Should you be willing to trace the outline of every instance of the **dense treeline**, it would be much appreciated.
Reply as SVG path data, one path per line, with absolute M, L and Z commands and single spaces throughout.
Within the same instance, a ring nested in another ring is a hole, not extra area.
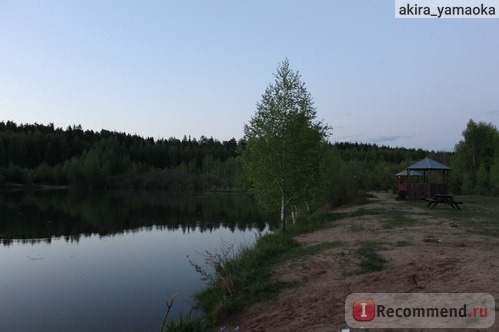
M 59 185 L 92 188 L 157 188 L 175 190 L 243 189 L 246 183 L 239 164 L 238 157 L 241 146 L 244 142 L 233 139 L 221 142 L 215 139 L 203 137 L 197 139 L 185 137 L 181 140 L 174 138 L 156 140 L 128 134 L 102 130 L 98 132 L 83 129 L 79 126 L 72 126 L 64 130 L 53 125 L 29 124 L 20 125 L 10 122 L 0 122 L 0 185 Z M 348 201 L 357 196 L 359 191 L 393 189 L 396 180 L 394 175 L 409 165 L 427 156 L 451 167 L 451 191 L 457 194 L 499 194 L 499 132 L 494 125 L 470 120 L 467 127 L 463 132 L 463 140 L 456 144 L 455 152 L 438 152 L 419 149 L 394 148 L 373 144 L 351 143 L 335 143 L 330 146 L 328 166 L 329 182 L 326 195 L 331 205 L 337 205 Z
M 466 194 L 499 195 L 499 132 L 495 126 L 489 123 L 481 122 L 477 122 L 470 120 L 462 134 L 464 138 L 455 146 L 455 154 L 452 160 L 451 165 L 452 169 L 451 173 L 452 187 L 455 192 Z
M 30 124 L 20 125 L 10 122 L 0 122 L 0 183 L 20 184 L 31 185 L 35 184 L 66 185 L 95 188 L 112 187 L 131 187 L 177 189 L 194 189 L 233 188 L 238 180 L 239 168 L 236 158 L 237 143 L 234 139 L 222 142 L 210 138 L 202 137 L 198 140 L 185 137 L 181 140 L 174 138 L 160 140 L 104 130 L 97 132 L 83 129 L 79 126 L 69 127 L 65 130 L 50 125 Z

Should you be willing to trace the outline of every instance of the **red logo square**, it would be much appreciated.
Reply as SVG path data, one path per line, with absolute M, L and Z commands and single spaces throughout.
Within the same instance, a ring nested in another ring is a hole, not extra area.
M 357 321 L 372 321 L 375 317 L 375 307 L 376 307 L 375 303 L 371 300 L 364 300 L 360 299 L 362 300 L 357 300 L 353 302 L 352 314 L 354 319 Z

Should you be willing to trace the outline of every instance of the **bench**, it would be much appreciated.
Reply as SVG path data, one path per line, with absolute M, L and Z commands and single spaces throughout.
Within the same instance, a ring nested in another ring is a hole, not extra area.
M 459 206 L 459 205 L 463 204 L 463 202 L 454 200 L 453 196 L 437 194 L 431 199 L 426 199 L 426 201 L 428 201 L 427 207 L 428 207 L 432 209 L 437 205 L 441 203 L 449 204 L 453 209 L 456 209 L 461 210 Z

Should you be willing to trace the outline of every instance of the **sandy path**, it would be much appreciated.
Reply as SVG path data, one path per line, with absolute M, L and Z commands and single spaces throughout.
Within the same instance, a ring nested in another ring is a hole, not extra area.
M 341 219 L 335 226 L 296 237 L 303 246 L 338 240 L 344 241 L 345 245 L 277 267 L 273 273 L 274 278 L 290 281 L 299 281 L 300 286 L 284 290 L 273 298 L 251 305 L 238 314 L 226 320 L 226 331 L 232 331 L 235 326 L 240 326 L 242 331 L 335 331 L 346 326 L 344 319 L 344 300 L 350 293 L 359 292 L 487 292 L 499 299 L 499 242 L 497 238 L 468 235 L 451 221 L 442 220 L 434 221 L 422 204 L 421 209 L 400 204 L 389 195 L 384 193 L 375 193 L 376 197 L 371 204 L 335 211 L 349 213 L 361 208 L 368 210 L 385 209 L 403 209 L 410 214 L 416 214 L 417 226 L 389 230 L 381 229 L 381 216 L 371 215 Z M 386 249 L 379 252 L 387 261 L 383 271 L 351 275 L 359 267 L 351 250 L 362 240 L 381 241 L 387 244 Z M 499 331 L 499 319 L 497 319 L 491 331 Z M 410 246 L 397 246 L 392 244 L 408 242 Z M 362 231 L 353 231 L 358 225 L 362 225 Z

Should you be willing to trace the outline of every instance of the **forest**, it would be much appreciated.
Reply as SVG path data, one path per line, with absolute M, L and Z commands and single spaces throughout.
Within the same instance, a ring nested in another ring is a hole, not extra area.
M 12 122 L 0 122 L 0 182 L 4 185 L 45 186 L 67 186 L 85 188 L 152 188 L 177 190 L 225 189 L 238 187 L 238 164 L 236 158 L 238 143 L 234 140 L 220 142 L 211 138 L 202 137 L 198 140 L 185 137 L 181 140 L 175 138 L 156 140 L 118 132 L 83 130 L 80 125 L 69 127 L 65 130 L 50 125 L 30 124 L 18 125 Z
M 85 130 L 79 125 L 70 126 L 65 129 L 57 128 L 52 124 L 17 124 L 11 121 L 0 122 L 0 187 L 44 188 L 50 187 L 96 189 L 111 188 L 152 189 L 165 189 L 173 191 L 208 190 L 239 191 L 247 189 L 248 185 L 240 166 L 239 155 L 245 144 L 243 140 L 220 141 L 202 136 L 198 139 L 190 137 L 161 139 L 146 138 L 130 134 L 105 130 L 97 131 Z M 499 132 L 493 124 L 470 120 L 463 132 L 463 139 L 456 143 L 454 152 L 429 151 L 421 149 L 396 148 L 363 143 L 330 143 L 328 147 L 328 183 L 324 194 L 329 204 L 335 206 L 352 200 L 361 192 L 369 190 L 391 190 L 395 184 L 395 175 L 409 165 L 427 156 L 451 167 L 451 191 L 456 194 L 474 194 L 499 195 Z

